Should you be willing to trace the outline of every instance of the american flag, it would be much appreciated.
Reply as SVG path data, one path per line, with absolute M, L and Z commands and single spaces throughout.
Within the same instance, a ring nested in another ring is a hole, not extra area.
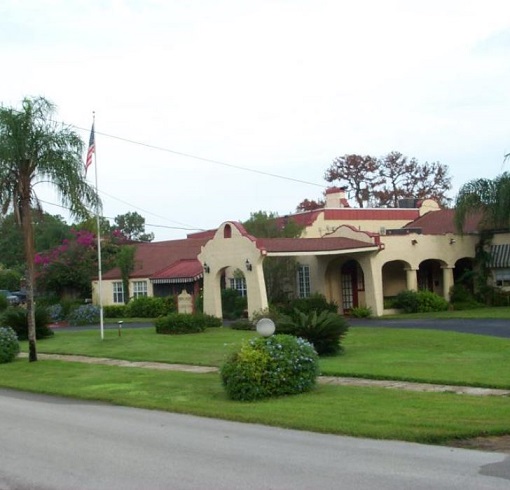
M 92 125 L 89 141 L 89 144 L 86 159 L 85 168 L 85 172 L 86 174 L 88 169 L 91 164 L 92 164 L 93 160 L 93 155 L 95 152 L 95 139 L 94 126 L 94 122 Z

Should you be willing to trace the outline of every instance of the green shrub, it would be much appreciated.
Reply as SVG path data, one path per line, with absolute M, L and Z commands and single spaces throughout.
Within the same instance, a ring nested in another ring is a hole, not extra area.
M 126 306 L 124 305 L 109 305 L 103 307 L 103 311 L 105 319 L 106 318 L 123 318 L 127 317 Z
M 339 353 L 342 349 L 341 342 L 348 330 L 349 326 L 345 318 L 339 314 L 326 310 L 319 312 L 313 311 L 306 314 L 298 310 L 294 310 L 293 314 L 277 323 L 276 330 L 279 333 L 285 333 L 304 338 L 312 344 L 319 355 L 334 355 Z
M 15 307 L 10 307 L 4 312 L 0 318 L 1 327 L 11 327 L 15 332 L 19 340 L 28 340 L 28 326 L 27 311 L 25 308 Z M 53 336 L 54 332 L 48 327 L 50 320 L 46 307 L 36 307 L 35 312 L 36 334 L 36 339 L 41 339 Z
M 79 326 L 99 324 L 100 320 L 100 311 L 99 307 L 91 304 L 81 305 L 71 311 L 67 318 L 70 325 L 75 326 Z
M 425 290 L 418 291 L 406 290 L 398 294 L 395 300 L 395 307 L 403 309 L 407 313 L 422 313 L 429 312 L 444 311 L 448 309 L 448 303 L 445 299 L 433 292 Z
M 297 310 L 307 314 L 315 311 L 319 312 L 324 311 L 338 312 L 338 306 L 333 302 L 328 302 L 325 296 L 319 293 L 315 293 L 306 298 L 298 298 L 293 300 L 286 306 L 282 308 L 282 312 L 287 315 L 293 314 L 294 310 Z
M 172 298 L 169 299 L 160 297 L 139 297 L 129 301 L 129 302 L 126 306 L 126 316 L 133 318 L 156 318 L 170 313 L 175 311 L 175 306 Z
M 312 345 L 303 339 L 288 335 L 279 334 L 267 338 L 259 337 L 243 342 L 239 350 L 231 355 L 222 366 L 220 370 L 221 380 L 230 399 L 241 401 L 250 401 L 270 397 L 301 393 L 312 389 L 315 385 L 318 372 L 318 357 Z
M 351 309 L 350 315 L 355 318 L 368 318 L 372 316 L 372 311 L 370 307 L 355 307 Z
M 156 333 L 165 334 L 178 334 L 199 333 L 210 327 L 217 327 L 223 325 L 220 319 L 213 316 L 201 313 L 193 314 L 188 314 L 170 313 L 170 314 L 156 319 L 154 323 L 156 329 Z
M 240 319 L 230 324 L 230 328 L 234 330 L 255 330 L 255 324 L 251 321 L 247 319 Z
M 9 307 L 9 303 L 7 299 L 4 295 L 0 294 L 0 311 L 4 311 Z
M 247 308 L 247 298 L 241 296 L 239 292 L 235 289 L 230 288 L 226 288 L 221 290 L 222 305 L 222 309 L 224 318 L 230 320 L 241 318 L 244 316 Z
M 19 344 L 17 336 L 15 332 L 12 328 L 8 327 L 0 327 L 0 364 L 5 363 L 11 362 L 15 359 L 18 354 L 20 350 Z
M 390 309 L 397 308 L 396 303 L 396 297 L 392 297 L 384 297 L 383 300 L 383 308 L 386 309 Z

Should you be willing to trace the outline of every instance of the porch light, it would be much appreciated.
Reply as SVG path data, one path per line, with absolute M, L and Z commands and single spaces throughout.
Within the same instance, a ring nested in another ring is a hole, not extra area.
M 419 242 L 415 239 L 414 238 L 411 242 L 413 246 L 417 244 Z
M 203 266 L 205 274 L 206 273 L 210 273 L 210 268 L 207 263 L 204 262 Z
M 250 259 L 246 259 L 245 264 L 247 272 L 248 271 L 252 271 L 252 265 L 249 260 Z
M 450 238 L 450 242 L 449 240 L 450 245 L 452 245 L 456 243 L 456 240 L 454 238 Z

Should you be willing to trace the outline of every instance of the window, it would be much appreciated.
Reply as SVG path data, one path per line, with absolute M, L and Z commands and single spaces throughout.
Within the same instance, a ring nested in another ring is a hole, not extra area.
M 135 299 L 141 297 L 146 297 L 148 296 L 147 289 L 147 282 L 145 281 L 134 281 L 133 284 L 133 296 Z
M 246 297 L 247 293 L 247 290 L 246 281 L 244 277 L 233 277 L 235 278 L 230 278 L 230 288 L 233 289 L 237 290 L 241 297 Z
M 298 276 L 297 278 L 298 282 L 298 294 L 299 298 L 306 298 L 310 296 L 310 267 L 307 265 L 300 265 L 297 272 Z
M 506 287 L 510 286 L 510 269 L 495 269 L 494 272 L 494 276 L 496 284 L 496 286 L 501 287 Z
M 124 303 L 124 292 L 123 283 L 121 282 L 113 282 L 113 302 L 116 303 Z

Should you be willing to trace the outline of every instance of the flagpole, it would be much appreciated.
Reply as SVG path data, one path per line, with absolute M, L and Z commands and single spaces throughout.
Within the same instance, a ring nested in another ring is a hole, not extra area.
M 100 334 L 102 341 L 104 338 L 104 323 L 103 306 L 102 283 L 102 269 L 101 246 L 101 232 L 100 227 L 101 223 L 100 218 L 100 206 L 99 200 L 96 207 L 97 237 L 97 246 L 98 268 L 98 291 L 99 297 L 100 319 Z M 93 115 L 94 146 L 94 156 L 95 182 L 96 194 L 99 195 L 98 182 L 97 148 L 95 144 L 95 112 L 94 110 Z

